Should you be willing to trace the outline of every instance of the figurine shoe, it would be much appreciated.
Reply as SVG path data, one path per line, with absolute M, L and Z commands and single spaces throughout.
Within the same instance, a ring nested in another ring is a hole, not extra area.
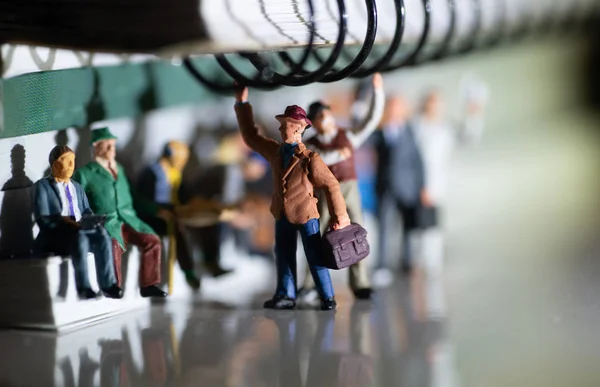
M 370 299 L 373 293 L 373 290 L 369 287 L 365 287 L 367 288 L 361 288 L 353 290 L 356 299 L 361 300 L 366 300 Z
M 156 285 L 152 285 L 146 287 L 140 288 L 140 293 L 142 297 L 154 297 L 163 298 L 167 297 L 168 294 L 161 289 L 161 288 Z
M 79 300 L 87 300 L 94 299 L 98 298 L 99 294 L 94 291 L 90 288 L 85 288 L 81 289 L 77 290 Z
M 266 301 L 263 306 L 268 309 L 294 309 L 296 304 L 295 300 L 287 296 L 276 295 L 271 299 Z
M 108 298 L 116 299 L 120 299 L 122 298 L 124 293 L 123 290 L 117 285 L 115 284 L 108 288 L 101 289 L 101 291 L 107 299 Z
M 328 298 L 330 299 L 325 299 L 321 301 L 321 305 L 320 308 L 322 310 L 335 310 L 337 305 L 337 304 L 334 298 Z
M 185 275 L 186 281 L 187 283 L 190 287 L 191 288 L 196 291 L 200 288 L 200 280 L 196 275 L 195 273 L 191 272 L 186 272 Z
M 233 271 L 229 269 L 225 269 L 222 267 L 217 263 L 210 263 L 205 265 L 206 269 L 212 277 L 217 278 L 221 276 L 229 273 Z

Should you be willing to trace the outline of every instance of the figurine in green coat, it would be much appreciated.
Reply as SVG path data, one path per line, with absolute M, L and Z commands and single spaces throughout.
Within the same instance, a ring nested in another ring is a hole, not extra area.
M 116 137 L 106 128 L 102 128 L 92 131 L 91 144 L 93 148 L 94 158 L 91 162 L 76 171 L 73 177 L 84 189 L 89 201 L 90 206 L 95 214 L 102 214 L 107 216 L 105 227 L 112 240 L 112 246 L 115 268 L 118 284 L 122 287 L 122 272 L 121 267 L 122 255 L 129 243 L 137 246 L 140 252 L 140 271 L 139 275 L 140 291 L 142 297 L 166 297 L 166 293 L 158 286 L 161 280 L 161 243 L 159 238 L 150 227 L 138 217 L 133 207 L 133 200 L 129 184 L 122 166 L 116 162 Z M 173 215 L 167 210 L 158 207 L 151 203 L 143 203 L 152 211 L 161 217 L 169 218 Z

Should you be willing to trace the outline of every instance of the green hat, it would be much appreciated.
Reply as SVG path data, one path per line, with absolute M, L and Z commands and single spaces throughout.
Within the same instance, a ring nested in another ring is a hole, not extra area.
M 117 137 L 113 135 L 110 131 L 108 127 L 104 127 L 92 131 L 91 134 L 91 139 L 90 143 L 92 146 L 95 142 L 103 140 L 113 139 L 117 139 Z

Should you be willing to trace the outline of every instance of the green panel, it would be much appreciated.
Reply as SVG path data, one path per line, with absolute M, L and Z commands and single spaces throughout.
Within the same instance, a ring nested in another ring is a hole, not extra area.
M 4 127 L 0 134 L 0 138 L 14 137 L 86 125 L 101 120 L 136 116 L 149 110 L 185 104 L 198 103 L 216 96 L 189 75 L 183 66 L 174 65 L 164 60 L 148 63 L 61 70 L 32 73 L 2 80 L 3 95 Z M 222 71 L 216 72 L 217 66 L 213 58 L 200 58 L 195 60 L 196 65 L 210 77 L 216 75 L 222 78 Z

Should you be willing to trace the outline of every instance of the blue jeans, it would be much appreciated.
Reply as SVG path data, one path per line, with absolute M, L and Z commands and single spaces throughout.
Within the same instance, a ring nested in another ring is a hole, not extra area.
M 317 291 L 322 299 L 334 298 L 334 293 L 332 284 L 328 269 L 318 264 L 322 261 L 322 245 L 318 219 L 311 219 L 307 223 L 300 225 L 294 225 L 285 218 L 276 221 L 275 238 L 275 251 L 278 277 L 276 295 L 279 296 L 287 296 L 293 299 L 296 299 L 297 279 L 297 264 L 296 260 L 297 240 L 297 232 L 300 231 L 301 236 L 310 271 L 315 283 Z

